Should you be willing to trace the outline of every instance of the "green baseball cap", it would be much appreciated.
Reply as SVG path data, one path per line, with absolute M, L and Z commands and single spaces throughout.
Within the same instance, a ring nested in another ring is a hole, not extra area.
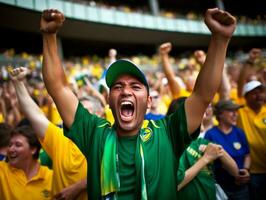
M 139 81 L 145 85 L 149 93 L 149 88 L 147 80 L 144 74 L 135 64 L 128 60 L 122 59 L 121 59 L 112 63 L 108 68 L 106 74 L 106 83 L 109 88 L 111 88 L 115 82 L 121 75 L 125 75 L 126 74 L 131 75 L 138 79 Z

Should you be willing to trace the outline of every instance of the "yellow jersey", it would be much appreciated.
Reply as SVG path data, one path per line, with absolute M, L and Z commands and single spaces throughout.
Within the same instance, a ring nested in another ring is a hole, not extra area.
M 257 114 L 247 106 L 244 107 L 240 109 L 239 108 L 238 126 L 243 129 L 247 137 L 248 142 L 250 147 L 251 163 L 251 167 L 250 169 L 251 173 L 266 173 L 266 106 L 262 107 L 260 112 Z
M 53 172 L 48 167 L 44 166 L 40 166 L 37 174 L 28 181 L 27 178 L 23 170 L 15 168 L 3 161 L 0 161 L 0 200 L 13 200 L 17 199 L 30 200 L 48 200 L 52 199 L 51 189 L 52 187 L 52 176 Z
M 53 170 L 54 172 L 52 186 L 52 196 L 62 191 L 62 189 L 75 183 L 83 179 L 87 179 L 87 162 L 85 157 L 79 149 L 74 143 L 73 141 L 68 138 L 63 134 L 63 130 L 51 123 L 50 122 L 46 131 L 44 139 L 40 141 L 44 150 L 45 150 L 52 160 L 53 162 Z M 76 199 L 83 200 L 87 199 L 87 193 L 85 189 Z

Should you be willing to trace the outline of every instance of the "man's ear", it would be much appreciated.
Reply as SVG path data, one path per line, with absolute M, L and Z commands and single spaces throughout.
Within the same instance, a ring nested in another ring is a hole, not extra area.
M 147 108 L 150 109 L 152 104 L 152 97 L 150 96 L 148 96 L 147 103 Z

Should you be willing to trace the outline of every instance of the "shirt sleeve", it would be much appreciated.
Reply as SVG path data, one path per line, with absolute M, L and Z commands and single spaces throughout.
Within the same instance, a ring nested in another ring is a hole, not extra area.
M 88 152 L 89 148 L 91 142 L 93 142 L 94 135 L 96 134 L 96 131 L 99 124 L 103 125 L 106 124 L 110 124 L 107 120 L 100 118 L 95 115 L 92 114 L 87 111 L 80 102 L 79 102 L 75 116 L 74 121 L 72 125 L 69 129 L 64 126 L 64 135 L 71 139 L 78 147 L 82 152 L 85 156 Z
M 167 133 L 171 140 L 175 153 L 178 157 L 180 157 L 184 150 L 190 143 L 192 141 L 192 137 L 189 135 L 187 127 L 187 123 L 185 111 L 184 101 L 182 102 L 181 102 L 179 107 L 174 113 L 170 115 L 165 118 L 167 126 Z M 195 137 L 194 133 L 193 136 Z

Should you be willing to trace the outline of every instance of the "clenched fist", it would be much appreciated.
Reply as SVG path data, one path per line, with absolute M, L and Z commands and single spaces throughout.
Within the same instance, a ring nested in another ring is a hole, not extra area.
M 57 33 L 57 32 L 62 25 L 65 20 L 64 14 L 59 11 L 55 9 L 46 9 L 48 10 L 44 10 L 41 17 L 40 28 L 41 32 L 44 33 L 50 33 L 52 34 Z

